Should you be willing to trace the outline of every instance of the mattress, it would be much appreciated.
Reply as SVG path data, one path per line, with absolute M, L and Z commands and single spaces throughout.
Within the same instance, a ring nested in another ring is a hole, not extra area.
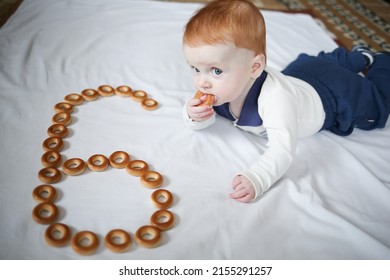
M 195 260 L 235 260 L 258 259 L 291 260 L 390 259 L 390 126 L 372 131 L 355 130 L 349 137 L 340 137 L 325 131 L 299 141 L 295 159 L 286 174 L 261 198 L 251 203 L 239 203 L 229 198 L 232 176 L 250 166 L 264 151 L 267 140 L 235 128 L 229 121 L 219 118 L 213 126 L 201 131 L 191 131 L 183 124 L 182 111 L 185 102 L 195 93 L 190 70 L 183 57 L 181 41 L 184 25 L 201 4 L 151 1 L 103 0 L 65 0 L 61 1 L 25 0 L 16 12 L 0 30 L 0 185 L 0 260 L 128 259 Z M 134 242 L 135 233 L 141 226 L 150 224 L 150 216 L 157 210 L 150 198 L 155 189 L 144 188 L 138 177 L 128 174 L 125 169 L 108 168 L 101 172 L 86 171 L 78 176 L 62 175 L 62 179 L 53 185 L 58 193 L 55 203 L 59 210 L 58 222 L 68 225 L 73 233 L 86 230 L 96 233 L 100 241 L 97 251 L 87 257 L 76 253 L 68 242 L 64 247 L 50 247 L 43 238 L 48 225 L 38 224 L 31 215 L 38 203 L 32 197 L 33 189 L 42 184 L 37 175 L 42 168 L 43 143 L 48 137 L 47 130 L 55 113 L 54 106 L 71 93 L 79 93 L 88 88 L 96 89 L 102 85 L 118 86 L 126 85 L 135 90 L 143 90 L 160 104 L 156 110 L 150 111 L 128 97 L 114 96 L 102 97 L 75 107 L 61 154 L 63 159 L 80 158 L 85 161 L 94 154 L 110 155 L 115 151 L 125 151 L 135 160 L 142 160 L 163 176 L 162 188 L 173 193 L 173 205 L 168 209 L 174 214 L 175 222 L 171 229 L 161 232 L 161 244 L 154 248 L 145 248 Z M 332 50 L 337 46 L 329 34 L 308 15 L 264 10 L 267 27 L 267 65 L 281 70 L 301 52 L 312 54 Z M 105 235 L 112 229 L 122 229 L 130 233 L 133 244 L 125 253 L 113 253 L 104 244 Z

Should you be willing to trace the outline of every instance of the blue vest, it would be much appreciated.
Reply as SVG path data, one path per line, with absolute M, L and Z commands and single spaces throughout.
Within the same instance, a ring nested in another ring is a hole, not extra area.
M 267 76 L 267 74 L 264 70 L 260 77 L 258 77 L 253 85 L 249 91 L 244 102 L 239 119 L 237 120 L 236 124 L 240 126 L 251 126 L 256 127 L 261 126 L 263 122 L 258 112 L 258 100 L 261 90 L 263 84 Z M 219 115 L 234 122 L 236 119 L 231 113 L 229 109 L 229 103 L 225 103 L 219 106 L 214 106 L 215 112 Z

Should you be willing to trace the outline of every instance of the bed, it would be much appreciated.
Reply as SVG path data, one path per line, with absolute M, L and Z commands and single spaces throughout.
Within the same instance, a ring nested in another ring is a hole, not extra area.
M 24 0 L 16 12 L 0 30 L 0 186 L 0 259 L 16 260 L 45 259 L 180 259 L 184 260 L 205 259 L 390 259 L 390 124 L 383 129 L 366 132 L 358 130 L 348 137 L 340 137 L 325 131 L 299 141 L 295 158 L 287 173 L 260 199 L 248 204 L 239 203 L 229 198 L 231 179 L 237 172 L 250 166 L 265 149 L 266 140 L 239 130 L 219 117 L 214 126 L 202 131 L 192 131 L 185 127 L 182 117 L 183 104 L 194 94 L 191 73 L 182 54 L 181 38 L 184 24 L 202 4 L 152 1 L 102 0 Z M 48 138 L 47 130 L 55 113 L 54 106 L 71 93 L 78 93 L 88 88 L 97 89 L 100 85 L 129 86 L 134 90 L 142 90 L 160 103 L 156 111 L 148 111 L 130 98 L 117 96 L 105 97 L 75 107 L 61 154 L 64 160 L 77 157 L 86 160 L 93 154 L 109 155 L 118 150 L 126 151 L 133 159 L 146 161 L 151 169 L 161 173 L 164 179 L 162 187 L 173 194 L 174 202 L 169 209 L 175 216 L 175 223 L 172 229 L 162 232 L 162 244 L 149 250 L 134 242 L 127 252 L 113 253 L 105 247 L 103 239 L 110 230 L 118 228 L 128 231 L 133 239 L 137 228 L 149 224 L 150 215 L 157 210 L 150 200 L 153 190 L 142 186 L 138 177 L 130 175 L 123 169 L 109 168 L 102 172 L 87 171 L 78 176 L 64 176 L 54 186 L 59 194 L 55 202 L 60 212 L 57 221 L 69 225 L 73 233 L 84 230 L 96 232 L 100 241 L 99 250 L 88 256 L 78 255 L 69 244 L 60 248 L 48 246 L 43 235 L 48 225 L 37 224 L 32 218 L 32 211 L 37 204 L 31 193 L 41 182 L 37 175 L 42 168 L 43 141 Z M 337 46 L 329 34 L 308 15 L 264 10 L 264 15 L 267 23 L 268 65 L 281 70 L 301 52 L 315 54 L 322 50 L 329 51 Z

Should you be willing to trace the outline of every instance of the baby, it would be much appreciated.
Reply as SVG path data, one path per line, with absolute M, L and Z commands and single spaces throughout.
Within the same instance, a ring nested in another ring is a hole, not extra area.
M 298 139 L 312 135 L 321 130 L 328 130 L 342 136 L 350 135 L 355 127 L 366 130 L 385 127 L 390 109 L 390 53 L 373 53 L 367 48 L 359 47 L 348 53 L 344 48 L 338 48 L 331 53 L 321 52 L 317 57 L 302 54 L 281 73 L 266 66 L 266 29 L 262 14 L 250 0 L 217 0 L 208 4 L 198 11 L 187 23 L 183 38 L 185 58 L 193 71 L 195 89 L 203 93 L 214 95 L 213 106 L 198 106 L 205 101 L 206 96 L 191 99 L 185 104 L 184 116 L 186 123 L 194 130 L 206 128 L 214 123 L 216 114 L 228 119 L 237 127 L 268 139 L 267 148 L 259 160 L 233 178 L 231 198 L 244 202 L 250 202 L 264 193 L 287 171 L 293 159 Z M 365 69 L 366 76 L 359 75 Z

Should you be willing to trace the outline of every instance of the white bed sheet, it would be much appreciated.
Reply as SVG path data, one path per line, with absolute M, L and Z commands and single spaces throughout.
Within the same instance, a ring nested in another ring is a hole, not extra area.
M 115 0 L 24 0 L 21 6 L 0 31 L 0 186 L 0 259 L 390 259 L 390 127 L 369 132 L 355 131 L 351 136 L 343 138 L 324 131 L 299 142 L 296 157 L 286 175 L 258 201 L 248 204 L 238 203 L 228 198 L 232 175 L 252 164 L 265 148 L 265 140 L 236 129 L 229 122 L 219 118 L 214 127 L 194 133 L 185 127 L 181 115 L 183 103 L 194 93 L 190 71 L 184 60 L 181 43 L 183 26 L 200 4 Z M 149 217 L 155 210 L 149 198 L 152 191 L 141 186 L 138 179 L 129 175 L 125 171 L 110 168 L 103 172 L 88 172 L 76 177 L 67 176 L 54 185 L 60 193 L 56 203 L 60 210 L 60 222 L 68 224 L 73 231 L 90 230 L 99 234 L 101 245 L 96 253 L 87 257 L 76 254 L 69 244 L 62 249 L 48 246 L 43 237 L 46 226 L 35 223 L 30 215 L 36 203 L 32 198 L 32 190 L 41 183 L 36 175 L 41 168 L 42 143 L 47 137 L 46 131 L 54 113 L 53 106 L 71 92 L 79 93 L 85 88 L 95 88 L 103 84 L 117 86 L 122 84 L 146 91 L 161 104 L 158 110 L 150 112 L 129 99 L 115 96 L 84 104 L 76 108 L 62 155 L 66 158 L 79 157 L 85 160 L 94 153 L 109 155 L 116 150 L 126 150 L 133 158 L 145 160 L 164 176 L 164 187 L 172 192 L 175 200 L 171 210 L 176 216 L 175 228 L 163 233 L 162 245 L 153 249 L 146 249 L 134 243 L 128 252 L 120 254 L 112 253 L 103 246 L 104 235 L 113 228 L 124 228 L 133 236 L 138 227 L 149 223 Z M 309 16 L 264 10 L 268 31 L 268 65 L 281 69 L 301 52 L 314 54 L 321 50 L 331 50 L 337 45 Z

